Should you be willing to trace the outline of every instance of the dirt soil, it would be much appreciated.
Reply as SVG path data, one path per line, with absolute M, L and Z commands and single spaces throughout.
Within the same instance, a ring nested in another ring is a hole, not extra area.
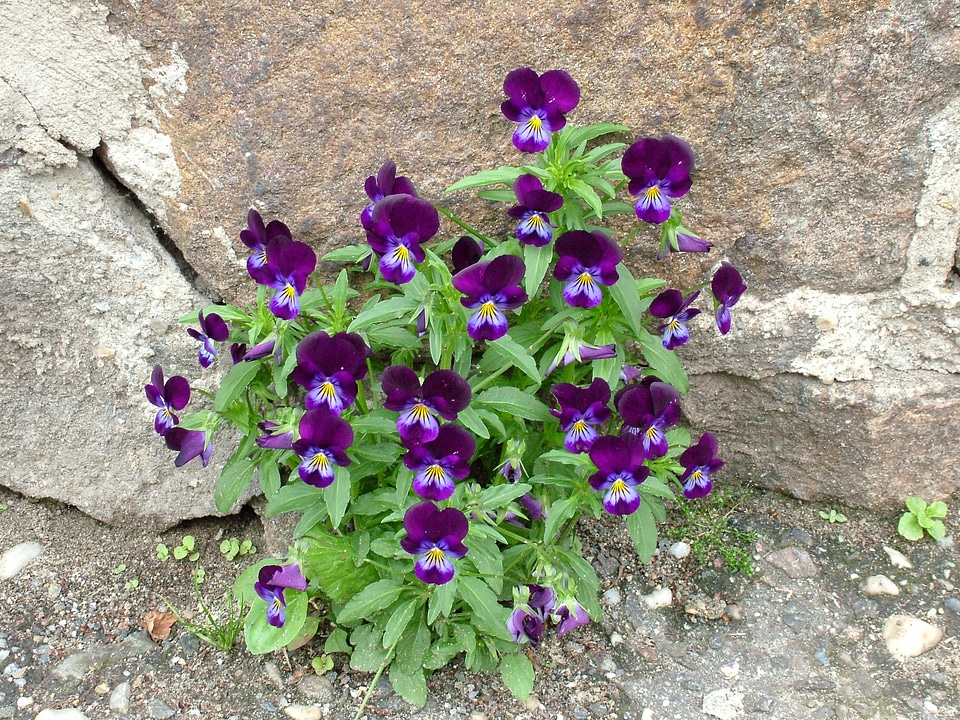
M 552 633 L 533 654 L 539 671 L 533 696 L 524 703 L 513 698 L 498 677 L 471 674 L 456 662 L 431 677 L 429 702 L 423 710 L 408 705 L 381 679 L 365 718 L 507 720 L 641 720 L 717 718 L 960 718 L 960 597 L 957 547 L 949 543 L 908 543 L 896 534 L 896 516 L 839 508 L 848 521 L 832 524 L 819 517 L 820 508 L 758 489 L 697 518 L 673 512 L 662 549 L 648 566 L 639 566 L 625 529 L 614 517 L 585 523 L 588 557 L 601 573 L 605 616 L 558 641 Z M 0 588 L 0 718 L 180 718 L 352 718 L 372 676 L 352 671 L 336 656 L 334 669 L 320 677 L 310 667 L 320 645 L 266 657 L 249 655 L 240 644 L 228 654 L 200 641 L 176 623 L 167 639 L 154 643 L 144 630 L 144 615 L 173 605 L 185 616 L 200 618 L 192 583 L 194 566 L 204 567 L 203 599 L 214 606 L 251 556 L 230 561 L 218 549 L 223 538 L 250 539 L 262 551 L 275 541 L 250 509 L 233 518 L 192 521 L 160 535 L 108 527 L 65 505 L 23 498 L 0 487 L 0 553 L 23 542 L 39 542 L 43 552 Z M 944 631 L 936 647 L 913 659 L 895 659 L 881 637 L 885 620 L 898 613 L 922 619 Z M 678 559 L 666 550 L 676 539 L 697 540 L 708 526 L 721 527 L 725 516 L 729 532 L 702 552 Z M 158 542 L 174 549 L 186 534 L 195 536 L 199 560 L 157 559 Z M 866 577 L 885 574 L 899 590 L 897 595 L 868 596 L 861 587 Z M 671 590 L 670 606 L 650 610 L 647 600 L 656 588 Z M 897 567 L 883 547 L 897 548 L 912 561 L 913 569 Z M 737 547 L 755 572 L 735 571 Z M 947 532 L 960 526 L 953 506 Z

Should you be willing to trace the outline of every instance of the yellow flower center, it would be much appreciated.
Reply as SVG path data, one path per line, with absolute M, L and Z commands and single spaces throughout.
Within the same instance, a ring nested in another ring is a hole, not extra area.
M 646 189 L 645 194 L 647 201 L 653 202 L 659 200 L 661 193 L 660 187 L 657 184 Z
M 479 309 L 479 318 L 484 321 L 489 321 L 497 317 L 498 313 L 497 307 L 492 300 L 483 303 Z
M 325 472 L 329 470 L 330 465 L 330 461 L 327 455 L 323 453 L 318 453 L 312 457 L 310 461 L 310 467 Z
M 434 547 L 427 552 L 426 555 L 427 562 L 434 565 L 444 564 L 445 558 L 444 552 L 440 548 Z

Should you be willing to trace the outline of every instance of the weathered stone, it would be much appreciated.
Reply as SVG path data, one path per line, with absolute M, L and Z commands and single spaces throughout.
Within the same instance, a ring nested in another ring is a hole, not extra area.
M 814 577 L 818 572 L 818 567 L 807 551 L 796 547 L 787 547 L 769 553 L 765 558 L 767 562 L 786 573 L 790 578 L 805 578 Z
M 941 629 L 927 622 L 908 615 L 893 615 L 885 623 L 883 629 L 883 636 L 887 649 L 894 657 L 899 659 L 916 657 L 934 648 L 941 641 L 943 634 Z

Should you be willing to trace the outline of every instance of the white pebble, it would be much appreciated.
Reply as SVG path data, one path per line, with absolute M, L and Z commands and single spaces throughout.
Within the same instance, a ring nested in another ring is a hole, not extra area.
M 942 639 L 944 633 L 938 627 L 917 618 L 905 615 L 893 615 L 884 623 L 883 636 L 888 651 L 897 659 L 916 657 L 934 648 Z
M 116 686 L 112 692 L 109 699 L 109 708 L 111 712 L 121 715 L 127 715 L 129 712 L 131 688 L 130 682 L 124 681 Z
M 17 699 L 16 704 L 18 709 L 25 709 L 33 705 L 34 699 L 28 696 L 29 697 L 21 697 Z
M 689 555 L 691 550 L 691 547 L 687 542 L 680 541 L 671 545 L 668 550 L 668 554 L 679 560 L 683 559 Z
M 648 609 L 653 610 L 669 607 L 672 603 L 672 592 L 670 588 L 665 588 L 660 587 L 646 595 L 642 595 L 642 600 Z
M 883 549 L 886 553 L 894 566 L 901 569 L 913 569 L 914 567 L 913 563 L 904 555 L 895 549 L 884 544 Z
M 653 711 L 649 708 L 644 708 L 641 716 L 641 720 L 654 720 L 654 716 Z
M 0 559 L 0 579 L 10 579 L 14 577 L 30 562 L 39 556 L 42 551 L 42 546 L 36 542 L 23 542 L 7 550 Z
M 867 577 L 861 586 L 861 590 L 868 596 L 890 595 L 893 596 L 899 595 L 900 591 L 899 587 L 889 578 L 884 575 L 880 574 Z
M 623 643 L 624 639 L 622 635 L 615 631 L 609 635 L 611 646 L 615 647 Z
M 603 603 L 608 606 L 612 607 L 620 604 L 621 600 L 621 594 L 618 588 L 613 587 L 604 592 L 603 597 Z
M 36 716 L 35 720 L 88 720 L 87 716 L 83 714 L 79 709 L 47 709 L 43 710 Z
M 727 689 L 718 689 L 704 696 L 701 710 L 704 714 L 724 720 L 734 720 L 742 713 L 744 693 L 735 693 Z
M 283 708 L 285 713 L 294 720 L 321 720 L 323 716 L 322 710 L 319 706 L 297 705 L 289 705 Z

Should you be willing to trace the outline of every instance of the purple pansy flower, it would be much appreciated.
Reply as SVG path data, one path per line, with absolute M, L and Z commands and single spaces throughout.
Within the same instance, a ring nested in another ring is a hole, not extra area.
M 285 622 L 285 611 L 286 601 L 283 593 L 286 588 L 302 591 L 307 590 L 307 583 L 297 563 L 285 566 L 273 565 L 266 565 L 259 571 L 258 580 L 254 585 L 255 591 L 259 597 L 267 603 L 266 616 L 269 624 L 275 627 L 282 627 Z
M 172 411 L 177 410 L 182 410 L 189 402 L 191 390 L 187 379 L 181 375 L 172 377 L 164 383 L 163 371 L 160 365 L 156 365 L 151 375 L 151 383 L 145 386 L 146 395 L 150 403 L 160 408 L 157 412 L 155 418 L 155 429 L 158 434 L 164 435 L 179 423 L 179 419 Z
M 602 502 L 607 511 L 615 515 L 625 515 L 633 513 L 639 507 L 641 499 L 636 487 L 649 476 L 649 470 L 643 463 L 646 457 L 643 445 L 638 437 L 629 433 L 622 436 L 604 436 L 597 439 L 593 444 L 590 451 L 591 460 L 599 471 L 589 477 L 589 483 L 596 490 L 605 492 Z
M 668 289 L 660 293 L 652 302 L 649 308 L 650 315 L 665 320 L 656 330 L 663 333 L 662 342 L 664 348 L 671 350 L 684 344 L 689 340 L 689 331 L 685 323 L 700 313 L 700 309 L 688 307 L 698 297 L 700 290 L 696 291 L 683 298 L 681 291 L 674 289 Z
M 266 449 L 289 450 L 293 449 L 293 438 L 294 434 L 292 430 L 282 430 L 279 425 L 270 421 L 263 421 L 257 424 L 257 426 L 263 434 L 257 437 L 255 441 L 258 446 Z
M 693 234 L 685 228 L 671 221 L 662 224 L 661 245 L 656 259 L 661 260 L 669 253 L 684 252 L 709 252 L 714 245 Z
M 483 254 L 483 244 L 474 238 L 469 236 L 461 236 L 454 245 L 451 254 L 452 265 L 454 274 L 479 261 Z
M 730 310 L 739 300 L 743 292 L 747 289 L 738 270 L 729 262 L 723 261 L 714 276 L 711 283 L 711 289 L 715 299 L 717 327 L 721 334 L 727 334 L 731 326 Z
M 519 602 L 526 595 L 526 600 L 518 603 L 507 623 L 507 627 L 516 642 L 521 643 L 526 640 L 532 648 L 536 648 L 541 640 L 546 621 L 555 608 L 556 596 L 553 589 L 534 584 L 528 584 L 525 593 L 522 588 L 515 590 L 515 596 Z
M 594 427 L 600 425 L 609 419 L 611 412 L 607 405 L 611 396 L 610 389 L 606 381 L 596 377 L 588 388 L 580 388 L 569 383 L 562 383 L 554 386 L 551 391 L 560 406 L 559 410 L 551 409 L 551 413 L 559 419 L 561 430 L 565 432 L 564 444 L 568 451 L 575 453 L 587 452 L 597 438 L 597 433 Z
M 434 236 L 439 228 L 439 215 L 435 207 L 427 201 L 408 195 L 390 195 L 375 204 L 367 234 L 367 240 L 372 249 L 380 256 L 379 268 L 384 278 L 399 285 L 410 281 L 416 273 L 415 262 L 422 262 L 426 256 L 421 244 Z
M 557 608 L 554 615 L 560 619 L 557 629 L 557 637 L 559 638 L 568 632 L 577 628 L 590 622 L 590 618 L 586 610 L 575 601 L 570 603 L 566 603 Z
M 683 486 L 683 493 L 686 498 L 693 499 L 704 497 L 712 491 L 712 474 L 724 465 L 724 461 L 717 458 L 718 444 L 716 437 L 708 432 L 704 432 L 697 443 L 687 448 L 679 457 L 679 462 L 686 469 L 679 479 Z
M 528 300 L 527 293 L 517 284 L 523 279 L 525 265 L 521 258 L 511 255 L 503 255 L 488 261 L 475 263 L 456 274 L 451 281 L 454 287 L 465 295 L 461 300 L 463 307 L 476 310 L 469 319 L 467 327 L 469 336 L 477 341 L 483 340 L 492 341 L 505 336 L 509 325 L 504 310 L 518 308 Z
M 326 332 L 316 331 L 303 338 L 297 346 L 296 355 L 298 363 L 291 375 L 292 379 L 307 390 L 305 405 L 308 410 L 323 406 L 338 416 L 355 401 L 358 389 L 357 383 L 367 375 L 368 370 L 366 361 L 373 353 L 359 335 L 342 332 L 330 337 Z
M 558 354 L 551 363 L 544 374 L 545 377 L 549 375 L 559 366 L 566 366 L 574 362 L 590 362 L 595 360 L 616 358 L 617 354 L 616 344 L 611 344 L 600 346 L 596 346 L 580 343 L 573 348 Z
M 299 426 L 300 438 L 293 443 L 293 448 L 302 459 L 298 469 L 299 476 L 305 483 L 322 489 L 332 484 L 335 477 L 333 465 L 348 466 L 351 461 L 344 451 L 353 443 L 353 430 L 347 422 L 331 412 L 325 406 L 305 412 L 300 421 Z
M 519 204 L 507 210 L 509 216 L 520 221 L 516 231 L 516 236 L 521 243 L 539 247 L 547 245 L 553 238 L 555 226 L 550 222 L 547 213 L 558 211 L 563 204 L 563 198 L 561 194 L 545 190 L 541 181 L 533 174 L 523 174 L 514 183 L 514 191 Z
M 206 467 L 212 454 L 212 445 L 208 442 L 206 434 L 203 430 L 188 430 L 178 427 L 173 427 L 165 433 L 164 438 L 168 448 L 179 453 L 174 462 L 175 467 L 180 467 L 196 457 L 200 457 L 202 465 Z
M 457 425 L 447 424 L 440 427 L 436 439 L 411 447 L 403 459 L 405 466 L 416 473 L 413 480 L 413 490 L 423 498 L 429 500 L 442 501 L 447 499 L 453 494 L 455 487 L 454 479 L 463 480 L 470 472 L 470 461 L 476 449 L 476 442 L 469 432 Z
M 463 557 L 469 549 L 461 543 L 468 533 L 469 523 L 463 512 L 455 508 L 438 509 L 432 502 L 426 501 L 413 506 L 406 511 L 403 522 L 407 535 L 400 542 L 405 551 L 417 557 L 414 572 L 421 581 L 430 584 L 441 585 L 451 580 L 456 572 L 452 560 Z
M 650 376 L 639 384 L 629 386 L 618 392 L 614 404 L 624 423 L 624 430 L 639 436 L 648 458 L 657 458 L 666 455 L 668 448 L 665 430 L 676 425 L 680 421 L 681 414 L 679 393 L 672 385 L 658 380 L 654 376 Z
M 267 284 L 261 279 L 263 275 L 263 269 L 267 262 L 266 247 L 271 240 L 278 237 L 292 238 L 289 227 L 276 219 L 265 226 L 261 216 L 256 210 L 252 209 L 248 212 L 247 221 L 248 227 L 240 232 L 240 239 L 252 252 L 247 261 L 247 268 L 250 275 L 260 284 Z
M 575 230 L 562 233 L 556 243 L 556 252 L 560 255 L 554 271 L 554 276 L 557 280 L 566 284 L 562 293 L 566 302 L 573 307 L 593 308 L 603 300 L 599 284 L 609 286 L 615 284 L 619 278 L 616 267 L 622 258 L 622 250 L 609 236 L 600 231 L 591 232 Z
M 510 72 L 505 79 L 503 89 L 508 98 L 501 106 L 501 111 L 509 121 L 520 123 L 513 135 L 513 142 L 516 148 L 523 152 L 533 153 L 543 150 L 549 145 L 551 134 L 563 128 L 567 122 L 563 114 L 575 108 L 580 98 L 580 88 L 568 73 L 560 70 L 550 70 L 539 76 L 532 68 L 524 67 Z
M 667 220 L 670 215 L 670 203 L 668 198 L 679 198 L 686 194 L 692 183 L 690 176 L 694 163 L 693 151 L 687 143 L 671 135 L 665 135 L 660 139 L 642 138 L 628 148 L 621 161 L 622 171 L 630 181 L 628 187 L 630 194 L 639 197 L 635 205 L 636 216 L 642 221 L 658 224 Z
M 400 413 L 397 422 L 397 428 L 403 442 L 408 445 L 432 441 L 439 435 L 438 415 L 448 421 L 456 420 L 457 414 L 469 405 L 472 393 L 469 384 L 456 372 L 449 370 L 439 370 L 432 373 L 421 383 L 416 373 L 407 366 L 395 365 L 385 369 L 381 376 L 381 384 L 385 397 L 384 408 Z
M 376 203 L 388 196 L 405 194 L 416 197 L 417 193 L 411 180 L 404 176 L 396 177 L 396 164 L 388 159 L 381 167 L 376 176 L 369 176 L 365 182 L 365 192 L 372 202 L 361 213 L 361 223 L 364 229 L 368 229 L 372 223 L 373 208 Z
M 267 264 L 260 270 L 260 283 L 268 286 L 276 291 L 269 303 L 270 311 L 279 319 L 290 320 L 298 316 L 300 312 L 299 298 L 306 288 L 306 280 L 316 267 L 317 258 L 313 250 L 307 244 L 282 236 L 270 240 L 266 247 Z
M 217 313 L 211 313 L 205 317 L 201 309 L 198 316 L 198 320 L 200 327 L 199 331 L 193 328 L 188 328 L 187 333 L 201 343 L 198 355 L 199 364 L 207 369 L 214 361 L 216 357 L 216 348 L 213 341 L 221 342 L 227 340 L 229 334 L 229 330 L 224 320 Z

